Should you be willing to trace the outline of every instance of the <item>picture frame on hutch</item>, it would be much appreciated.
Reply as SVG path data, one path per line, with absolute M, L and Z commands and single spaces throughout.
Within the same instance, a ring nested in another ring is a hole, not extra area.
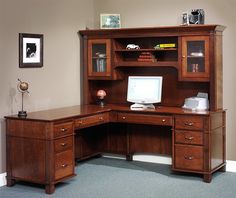
M 121 28 L 121 25 L 120 14 L 100 14 L 100 28 L 103 29 L 110 29 Z
M 43 65 L 43 34 L 33 34 L 23 33 L 19 33 L 19 67 L 22 68 L 33 68 L 42 67 Z

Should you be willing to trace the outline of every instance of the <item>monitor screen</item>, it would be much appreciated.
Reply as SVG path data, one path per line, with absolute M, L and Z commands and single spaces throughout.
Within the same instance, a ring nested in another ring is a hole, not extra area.
M 128 81 L 127 101 L 140 104 L 148 104 L 157 103 L 161 102 L 162 88 L 162 83 L 163 77 L 161 76 L 129 76 Z

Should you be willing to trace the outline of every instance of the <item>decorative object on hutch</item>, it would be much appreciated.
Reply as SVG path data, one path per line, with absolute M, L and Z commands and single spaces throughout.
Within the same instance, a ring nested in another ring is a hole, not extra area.
M 97 91 L 98 103 L 100 106 L 104 106 L 105 104 L 104 97 L 105 99 L 106 93 L 105 91 L 101 89 L 102 90 L 99 90 Z
M 85 30 L 79 31 L 81 46 L 81 80 L 82 84 L 81 95 L 81 105 L 37 112 L 28 113 L 28 117 L 23 119 L 16 116 L 6 116 L 7 156 L 7 185 L 12 186 L 17 180 L 21 180 L 43 184 L 47 193 L 53 193 L 55 189 L 55 184 L 68 178 L 74 176 L 74 159 L 79 160 L 86 159 L 103 153 L 124 154 L 127 160 L 132 160 L 135 153 L 149 153 L 167 155 L 172 158 L 172 171 L 196 173 L 203 175 L 204 182 L 211 182 L 212 174 L 217 171 L 225 171 L 226 162 L 225 157 L 225 141 L 226 133 L 225 112 L 223 108 L 222 85 L 222 33 L 225 27 L 218 25 L 191 25 L 182 26 L 98 30 Z M 129 76 L 163 76 L 161 103 L 155 109 L 139 111 L 130 110 L 130 104 L 127 100 L 127 85 Z M 201 111 L 193 111 L 182 108 L 186 98 L 196 96 L 198 92 L 207 93 L 209 97 L 209 110 Z M 106 106 L 97 105 L 97 93 L 99 89 L 106 90 Z M 142 52 L 149 52 L 159 60 L 154 62 L 137 60 Z M 96 53 L 103 54 L 101 58 L 106 58 L 105 71 L 96 70 L 97 58 Z M 175 44 L 174 48 L 154 49 L 155 44 Z M 142 48 L 129 50 L 125 48 L 129 43 L 135 43 Z

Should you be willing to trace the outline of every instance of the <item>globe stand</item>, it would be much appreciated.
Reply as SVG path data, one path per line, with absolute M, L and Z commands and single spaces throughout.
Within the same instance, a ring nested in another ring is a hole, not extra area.
M 18 117 L 22 118 L 26 118 L 27 116 L 27 112 L 23 110 L 23 104 L 24 92 L 21 92 L 22 96 L 22 102 L 21 107 L 21 111 L 18 111 Z

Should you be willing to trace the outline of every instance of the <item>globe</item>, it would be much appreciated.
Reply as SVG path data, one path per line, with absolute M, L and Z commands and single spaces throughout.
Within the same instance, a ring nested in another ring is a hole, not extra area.
M 28 112 L 24 111 L 23 106 L 24 93 L 26 92 L 29 93 L 28 90 L 29 86 L 27 82 L 24 82 L 19 79 L 18 78 L 19 84 L 18 82 L 17 87 L 18 91 L 22 94 L 22 96 L 21 111 L 18 112 L 18 117 L 25 118 L 26 118 L 27 114 L 27 113 Z

